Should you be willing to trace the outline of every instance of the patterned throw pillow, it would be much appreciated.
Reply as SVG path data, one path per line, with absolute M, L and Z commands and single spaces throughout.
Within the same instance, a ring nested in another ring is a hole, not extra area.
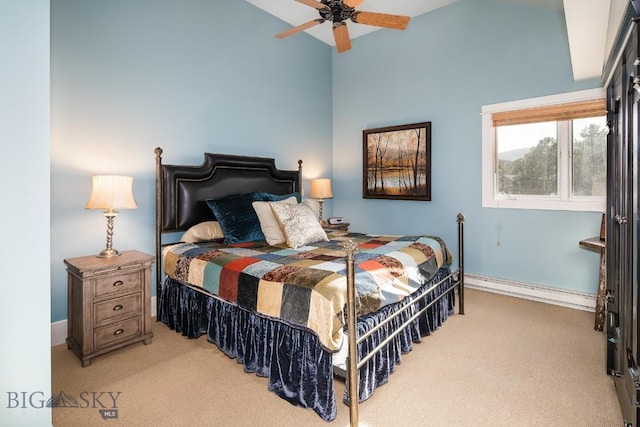
M 319 201 L 316 199 L 306 199 L 302 201 L 302 205 L 303 204 L 309 207 L 314 213 L 315 217 L 319 219 Z
M 270 202 L 271 208 L 276 218 L 282 227 L 287 245 L 292 248 L 298 248 L 304 245 L 320 241 L 328 241 L 326 234 L 318 221 L 317 217 L 309 207 L 303 204 L 287 204 Z
M 275 203 L 280 204 L 284 203 L 289 204 L 297 204 L 296 197 L 292 196 L 283 200 L 275 202 L 252 202 L 253 207 L 258 217 L 261 229 L 268 244 L 273 245 L 284 243 L 286 239 L 279 223 L 275 217 L 269 203 Z

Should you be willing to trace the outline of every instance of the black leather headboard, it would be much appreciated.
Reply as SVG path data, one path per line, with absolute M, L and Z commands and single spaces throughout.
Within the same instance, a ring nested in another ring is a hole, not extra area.
M 280 170 L 276 168 L 274 159 L 258 157 L 205 153 L 203 162 L 200 166 L 184 165 L 162 165 L 162 149 L 158 147 L 155 151 L 156 157 L 156 255 L 157 262 L 156 277 L 157 312 L 160 312 L 161 279 L 162 275 L 161 252 L 164 233 L 183 231 L 194 225 L 204 221 L 216 219 L 206 204 L 206 200 L 255 191 L 263 191 L 275 194 L 287 194 L 302 191 L 302 161 L 298 160 L 298 170 Z
M 203 162 L 200 166 L 180 165 L 163 165 L 161 157 L 162 149 L 156 147 L 156 203 L 159 232 L 183 231 L 200 222 L 215 219 L 205 200 L 256 191 L 263 191 L 275 194 L 286 194 L 294 192 L 301 192 L 301 170 L 302 160 L 298 161 L 298 170 L 280 170 L 276 168 L 274 159 L 258 157 L 205 153 Z

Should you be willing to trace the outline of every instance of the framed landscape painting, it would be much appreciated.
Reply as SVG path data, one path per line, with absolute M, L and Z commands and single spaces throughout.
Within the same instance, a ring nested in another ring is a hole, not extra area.
M 431 201 L 431 122 L 419 123 L 364 130 L 363 135 L 363 198 L 381 199 L 416 200 Z

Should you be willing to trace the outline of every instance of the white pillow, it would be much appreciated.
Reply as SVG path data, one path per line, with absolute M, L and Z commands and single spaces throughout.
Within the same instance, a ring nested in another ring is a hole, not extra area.
M 187 242 L 192 243 L 220 239 L 224 237 L 221 227 L 217 221 L 207 221 L 195 225 L 188 229 L 183 235 L 180 240 L 183 242 Z
M 281 204 L 270 202 L 271 208 L 276 218 L 282 227 L 287 245 L 292 248 L 298 248 L 304 245 L 320 241 L 328 241 L 326 234 L 318 221 L 318 218 L 312 210 L 304 204 Z
M 265 237 L 265 239 L 269 245 L 274 245 L 286 242 L 286 240 L 280 225 L 275 217 L 270 205 L 270 203 L 282 204 L 280 203 L 289 204 L 296 204 L 297 200 L 295 196 L 293 196 L 283 200 L 274 202 L 260 201 L 256 201 L 252 202 L 253 208 L 257 214 L 261 229 Z

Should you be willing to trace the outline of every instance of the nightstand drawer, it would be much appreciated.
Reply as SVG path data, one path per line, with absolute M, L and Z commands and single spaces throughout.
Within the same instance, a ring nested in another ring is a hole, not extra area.
M 140 274 L 138 270 L 132 272 L 95 278 L 95 298 L 96 298 L 113 293 L 120 292 L 134 291 L 142 288 L 142 282 L 140 279 Z
M 99 324 L 114 318 L 126 316 L 142 312 L 142 301 L 141 294 L 137 293 L 124 297 L 116 298 L 94 304 L 94 325 L 99 325 Z
M 133 318 L 95 329 L 94 332 L 94 341 L 96 350 L 141 334 L 142 330 L 142 317 L 138 316 Z

